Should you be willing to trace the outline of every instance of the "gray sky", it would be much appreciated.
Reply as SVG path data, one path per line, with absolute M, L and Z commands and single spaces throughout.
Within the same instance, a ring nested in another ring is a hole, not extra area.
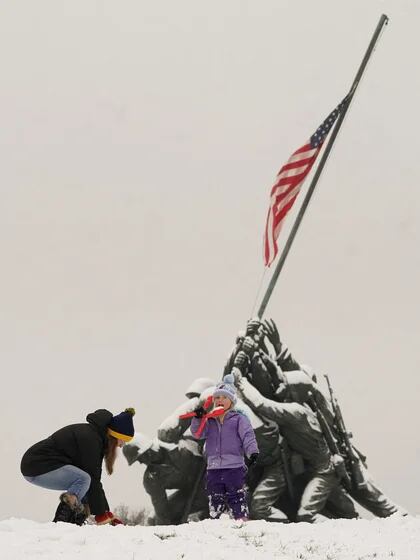
M 387 13 L 391 19 L 360 86 L 267 311 L 297 358 L 321 373 L 329 373 L 357 445 L 368 455 L 369 466 L 377 481 L 392 498 L 413 512 L 419 512 L 420 448 L 418 439 L 419 361 L 418 345 L 420 322 L 418 310 L 420 178 L 418 164 L 419 74 L 418 67 L 420 6 L 415 0 L 375 1 L 215 1 L 207 3 L 190 0 L 143 2 L 19 0 L 0 2 L 0 193 L 0 253 L 2 261 L 0 316 L 2 493 L 0 519 L 12 516 L 49 520 L 58 496 L 25 483 L 18 469 L 25 448 L 66 424 L 84 420 L 86 413 L 105 406 L 116 413 L 129 405 L 137 408 L 136 428 L 153 437 L 158 425 L 183 399 L 185 388 L 197 375 L 218 378 L 236 334 L 250 316 L 262 273 L 262 235 L 271 184 L 280 166 L 307 139 L 348 90 L 381 13 Z M 124 502 L 133 507 L 148 503 L 140 487 L 140 466 L 127 467 L 122 458 L 114 476 L 104 480 L 111 506 Z

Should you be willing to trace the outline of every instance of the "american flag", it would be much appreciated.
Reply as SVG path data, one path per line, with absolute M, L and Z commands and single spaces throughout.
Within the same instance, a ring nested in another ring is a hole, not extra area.
M 349 96 L 346 96 L 343 100 L 330 114 L 318 128 L 307 143 L 292 154 L 287 162 L 277 174 L 275 183 L 272 188 L 270 198 L 270 203 L 264 235 L 264 256 L 265 266 L 270 266 L 278 252 L 277 240 L 287 214 L 293 205 L 295 200 L 306 177 L 310 171 L 317 157 L 328 134 L 347 102 Z

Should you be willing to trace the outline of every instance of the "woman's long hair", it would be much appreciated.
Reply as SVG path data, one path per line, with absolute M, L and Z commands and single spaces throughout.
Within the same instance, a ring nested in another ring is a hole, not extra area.
M 108 434 L 107 437 L 107 445 L 104 458 L 105 462 L 106 470 L 109 475 L 113 474 L 115 459 L 116 461 L 118 446 L 118 439 Z

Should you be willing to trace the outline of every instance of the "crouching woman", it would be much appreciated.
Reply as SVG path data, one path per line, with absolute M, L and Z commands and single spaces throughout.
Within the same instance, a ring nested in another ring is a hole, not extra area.
M 63 427 L 47 438 L 35 444 L 26 451 L 21 462 L 21 472 L 28 482 L 46 489 L 65 491 L 60 495 L 60 501 L 53 520 L 82 525 L 89 514 L 93 514 L 97 524 L 121 524 L 120 520 L 111 513 L 101 482 L 103 460 L 108 474 L 112 474 L 118 448 L 133 438 L 134 434 L 133 417 L 136 411 L 131 407 L 123 412 L 114 416 L 109 410 L 101 409 L 87 415 L 87 423 L 74 424 Z
M 248 418 L 242 413 L 234 409 L 237 398 L 235 388 L 232 383 L 227 382 L 230 376 L 226 376 L 223 382 L 217 385 L 213 393 L 213 402 L 216 407 L 223 407 L 224 411 L 221 415 L 207 419 L 205 427 L 199 436 L 198 432 L 202 418 L 206 411 L 200 407 L 195 410 L 197 416 L 192 419 L 191 430 L 194 437 L 206 440 L 207 470 L 206 488 L 209 500 L 210 517 L 215 520 L 229 507 L 235 520 L 247 520 L 249 516 L 245 483 L 247 470 L 243 456 L 247 457 L 249 466 L 258 459 L 258 448 L 253 428 Z

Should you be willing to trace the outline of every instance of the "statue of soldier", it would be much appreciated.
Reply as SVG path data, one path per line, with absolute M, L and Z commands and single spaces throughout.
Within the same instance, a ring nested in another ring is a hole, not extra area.
M 246 415 L 249 419 L 254 430 L 259 450 L 259 456 L 257 462 L 253 464 L 248 473 L 247 480 L 250 490 L 250 501 L 249 506 L 251 519 L 262 519 L 272 522 L 289 522 L 286 514 L 274 505 L 284 493 L 287 486 L 283 464 L 283 460 L 279 443 L 281 438 L 278 426 L 275 422 L 258 417 L 255 413 L 242 399 L 238 398 L 235 408 Z
M 317 407 L 328 421 L 331 426 L 334 421 L 334 413 L 330 401 L 324 394 L 315 380 L 302 370 L 294 370 L 282 371 L 280 367 L 269 355 L 260 352 L 261 357 L 267 370 L 271 372 L 270 376 L 273 381 L 273 386 L 274 393 L 272 399 L 281 402 L 296 402 L 302 404 L 307 403 L 310 399 L 315 401 Z M 274 384 L 277 380 L 277 388 Z
M 306 464 L 309 478 L 302 495 L 296 517 L 296 521 L 304 521 L 313 522 L 318 519 L 328 500 L 337 505 L 342 517 L 355 518 L 359 517 L 352 501 L 341 487 L 339 478 L 336 473 L 336 468 L 341 458 L 332 456 L 315 413 L 309 407 L 296 403 L 280 403 L 265 397 L 235 368 L 234 375 L 236 384 L 244 400 L 257 414 L 270 419 L 278 423 L 291 448 L 302 456 Z
M 268 338 L 276 353 L 276 363 L 280 366 L 282 373 L 277 373 L 277 377 L 282 380 L 277 390 L 275 400 L 283 400 L 289 402 L 307 403 L 310 394 L 314 398 L 316 405 L 334 432 L 334 413 L 330 402 L 319 388 L 316 382 L 316 375 L 309 373 L 308 366 L 299 366 L 287 347 L 280 339 L 277 327 L 272 319 L 264 321 L 264 328 Z M 366 483 L 359 488 L 351 488 L 349 492 L 352 498 L 363 507 L 378 517 L 388 517 L 395 513 L 406 514 L 405 510 L 390 500 L 376 484 L 367 469 L 365 458 L 353 447 L 354 454 L 360 457 L 360 467 L 361 475 Z M 265 365 L 269 369 L 272 361 L 270 356 L 263 356 Z M 272 372 L 271 379 L 276 378 Z M 300 371 L 291 371 L 296 369 Z
M 276 398 L 289 402 L 307 403 L 310 396 L 312 396 L 318 409 L 325 418 L 334 433 L 335 427 L 335 421 L 334 412 L 330 402 L 319 388 L 315 382 L 316 376 L 312 374 L 312 380 L 307 372 L 301 371 L 288 371 L 284 369 L 290 366 L 294 361 L 289 350 L 280 340 L 277 328 L 273 320 L 265 320 L 264 325 L 271 343 L 282 358 L 282 372 L 276 375 L 283 380 L 276 391 Z M 363 507 L 378 517 L 388 517 L 397 512 L 405 515 L 406 511 L 391 501 L 376 484 L 367 469 L 365 457 L 361 456 L 360 452 L 353 447 L 354 454 L 360 458 L 359 465 L 361 478 L 366 482 L 358 487 L 352 487 L 348 491 L 352 498 Z M 270 357 L 265 356 L 264 361 L 269 369 Z
M 160 525 L 177 524 L 181 522 L 191 490 L 200 472 L 203 461 L 202 456 L 194 454 L 187 447 L 180 445 L 168 445 L 156 439 L 152 441 L 141 434 L 136 433 L 134 439 L 123 447 L 123 453 L 129 465 L 137 461 L 147 466 L 143 478 L 143 484 L 146 491 L 150 496 L 155 512 L 155 524 Z M 197 492 L 190 509 L 197 517 L 202 519 L 208 517 L 208 505 L 206 495 L 202 492 Z M 166 490 L 176 490 L 169 495 Z

